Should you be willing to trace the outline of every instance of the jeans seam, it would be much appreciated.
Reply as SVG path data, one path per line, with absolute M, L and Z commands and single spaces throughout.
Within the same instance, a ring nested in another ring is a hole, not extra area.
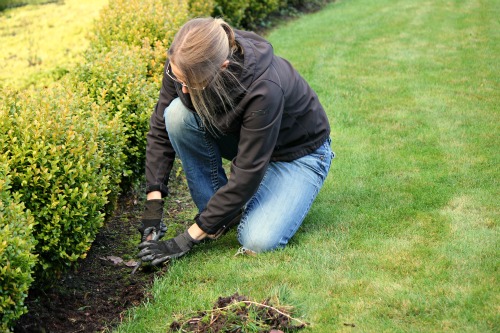
M 289 228 L 288 230 L 288 234 L 292 234 L 292 236 L 288 237 L 288 235 L 285 239 L 285 235 L 282 235 L 275 249 L 281 246 L 282 247 L 286 246 L 291 238 L 295 235 L 298 230 L 303 223 L 311 208 L 314 201 L 318 194 L 321 187 L 317 186 L 316 188 L 315 186 L 315 193 L 310 197 L 308 206 L 307 207 L 304 211 L 301 217 L 301 218 L 298 223 L 294 225 L 294 228 Z
M 259 194 L 259 192 L 264 181 L 267 177 L 267 172 L 265 172 L 260 184 L 259 185 L 256 192 L 254 193 L 249 201 L 245 206 L 245 209 L 243 213 L 239 224 L 237 230 L 237 237 L 239 242 L 241 243 L 241 229 L 242 231 L 247 223 L 247 220 L 246 216 L 245 211 L 250 211 L 253 207 L 253 203 L 252 199 Z M 252 205 L 249 204 L 252 203 Z
M 218 173 L 218 165 L 215 156 L 216 156 L 213 145 L 210 141 L 206 133 L 205 132 L 204 139 L 204 140 L 208 150 L 210 162 L 210 175 L 212 186 L 214 191 L 216 191 L 220 188 Z

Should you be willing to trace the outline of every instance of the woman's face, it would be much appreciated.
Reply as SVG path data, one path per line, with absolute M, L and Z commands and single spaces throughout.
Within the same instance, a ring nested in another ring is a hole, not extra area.
M 171 62 L 170 63 L 170 68 L 172 73 L 177 80 L 181 83 L 182 87 L 182 91 L 184 94 L 188 94 L 189 92 L 189 90 L 184 82 L 185 82 L 185 80 L 182 75 L 178 68 Z
M 169 65 L 171 74 L 173 74 L 173 79 L 181 84 L 182 88 L 182 92 L 185 94 L 189 94 L 189 89 L 187 85 L 185 83 L 185 79 L 182 74 L 182 73 L 179 69 L 174 63 L 170 62 Z M 222 65 L 221 64 L 220 70 L 225 70 L 229 65 L 229 60 L 225 60 Z M 194 89 L 200 89 L 202 90 L 206 88 L 206 86 L 201 87 L 203 88 L 191 88 Z M 168 68 L 167 70 L 167 75 L 168 73 Z

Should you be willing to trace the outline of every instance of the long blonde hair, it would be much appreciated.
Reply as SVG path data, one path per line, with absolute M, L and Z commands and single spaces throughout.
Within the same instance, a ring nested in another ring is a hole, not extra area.
M 227 59 L 233 68 L 243 66 L 234 55 L 240 50 L 236 42 L 233 29 L 223 20 L 219 18 L 197 18 L 189 21 L 178 31 L 168 51 L 169 60 L 176 66 L 182 75 L 187 87 L 205 87 L 205 89 L 189 89 L 192 102 L 195 109 L 207 128 L 221 131 L 220 124 L 216 122 L 218 113 L 227 113 L 233 111 L 235 106 L 234 96 L 235 89 L 241 91 L 245 90 L 232 70 L 220 67 Z

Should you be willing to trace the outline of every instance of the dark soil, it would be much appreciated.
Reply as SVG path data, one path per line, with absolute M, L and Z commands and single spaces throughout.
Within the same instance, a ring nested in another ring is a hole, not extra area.
M 128 200 L 122 206 L 122 213 L 110 219 L 97 236 L 86 259 L 80 261 L 74 271 L 68 273 L 53 286 L 46 290 L 38 289 L 31 289 L 25 303 L 28 309 L 28 313 L 21 317 L 15 328 L 15 332 L 98 332 L 120 321 L 120 317 L 127 308 L 139 304 L 143 298 L 147 296 L 147 290 L 155 274 L 130 274 L 132 269 L 123 264 L 116 264 L 105 258 L 111 256 L 120 257 L 132 254 L 134 250 L 121 245 L 123 239 L 127 239 L 135 236 L 134 224 L 138 222 L 134 215 L 124 223 L 121 218 L 131 215 L 127 210 L 133 210 L 133 203 Z
M 156 268 L 146 265 L 142 266 L 132 275 L 138 243 L 140 238 L 137 229 L 142 213 L 144 195 L 130 192 L 120 198 L 118 207 L 100 231 L 85 259 L 79 261 L 74 269 L 67 273 L 59 279 L 55 279 L 52 287 L 42 289 L 33 285 L 25 302 L 29 312 L 19 319 L 14 329 L 15 333 L 34 332 L 94 333 L 109 330 L 121 322 L 123 314 L 130 308 L 139 305 L 146 298 L 150 298 L 149 289 L 155 277 L 167 271 L 168 267 Z M 168 205 L 168 218 L 173 219 L 184 209 L 190 209 L 192 204 L 185 186 L 181 184 L 171 186 L 179 193 L 172 193 L 176 200 Z M 191 221 L 183 221 L 184 225 Z

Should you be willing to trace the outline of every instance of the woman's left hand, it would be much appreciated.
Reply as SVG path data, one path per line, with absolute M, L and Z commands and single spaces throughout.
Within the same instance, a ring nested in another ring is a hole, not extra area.
M 186 229 L 184 233 L 174 238 L 163 241 L 159 241 L 151 240 L 140 243 L 138 247 L 140 251 L 137 256 L 140 259 L 144 262 L 151 262 L 151 264 L 157 266 L 171 259 L 180 257 L 190 251 L 195 244 L 200 242 L 192 238 Z

